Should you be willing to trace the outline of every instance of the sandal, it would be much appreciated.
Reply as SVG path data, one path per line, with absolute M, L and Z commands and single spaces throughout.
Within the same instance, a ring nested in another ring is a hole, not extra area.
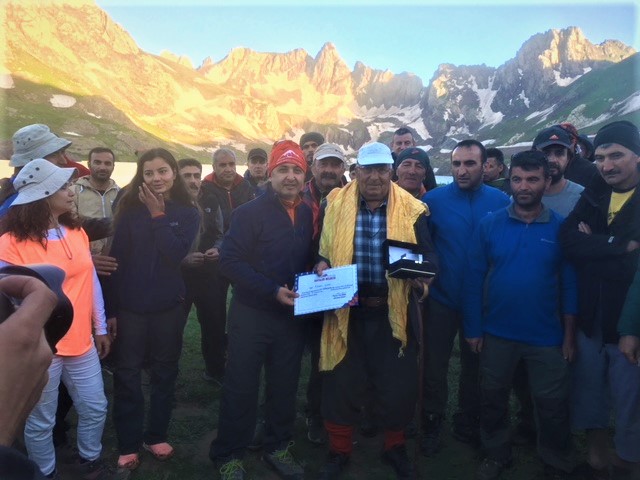
M 119 456 L 117 464 L 118 469 L 135 470 L 140 464 L 139 453 L 131 453 L 133 454 L 121 455 Z
M 151 453 L 157 460 L 162 461 L 168 460 L 170 458 L 174 455 L 174 450 L 172 446 L 165 442 L 161 443 L 150 445 L 143 443 L 143 448 L 147 451 Z

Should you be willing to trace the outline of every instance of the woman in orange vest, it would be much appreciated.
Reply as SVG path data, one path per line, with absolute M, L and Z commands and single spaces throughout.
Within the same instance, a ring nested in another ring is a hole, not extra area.
M 100 459 L 102 448 L 101 442 L 107 410 L 107 401 L 105 396 L 99 359 L 107 355 L 110 349 L 110 338 L 108 334 L 101 289 L 91 258 L 87 236 L 82 229 L 74 207 L 74 191 L 70 183 L 76 172 L 75 168 L 60 168 L 45 159 L 35 159 L 27 164 L 18 174 L 13 183 L 18 194 L 1 225 L 0 250 L 0 262 L 17 265 L 50 264 L 60 268 L 66 273 L 62 288 L 73 306 L 74 312 L 72 324 L 68 332 L 56 345 L 56 351 L 48 371 L 49 379 L 38 403 L 28 417 L 25 427 L 25 443 L 29 456 L 38 466 L 44 475 L 50 478 L 56 478 L 56 461 L 52 435 L 57 404 L 59 382 L 63 380 L 72 398 L 78 415 L 77 438 L 78 455 L 74 460 L 71 468 L 82 476 L 97 476 L 109 470 Z

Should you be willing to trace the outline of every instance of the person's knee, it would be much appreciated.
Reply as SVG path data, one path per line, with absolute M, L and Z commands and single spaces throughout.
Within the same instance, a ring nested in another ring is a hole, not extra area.
M 483 388 L 481 391 L 481 409 L 482 407 L 481 422 L 482 428 L 486 431 L 490 432 L 502 427 L 506 421 L 508 406 L 509 390 L 506 388 L 499 388 L 489 389 Z

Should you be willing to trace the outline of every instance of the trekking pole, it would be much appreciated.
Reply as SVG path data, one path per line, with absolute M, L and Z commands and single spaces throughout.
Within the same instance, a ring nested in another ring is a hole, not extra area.
M 429 291 L 429 286 L 423 283 L 423 291 L 421 296 L 419 297 L 415 289 L 411 289 L 414 302 L 416 313 L 418 340 L 418 396 L 416 405 L 417 417 L 417 428 L 414 447 L 414 457 L 413 461 L 414 467 L 414 479 L 418 480 L 420 478 L 419 471 L 420 447 L 422 435 L 421 421 L 423 402 L 423 384 L 424 362 L 424 335 L 423 312 L 423 303 L 428 295 Z

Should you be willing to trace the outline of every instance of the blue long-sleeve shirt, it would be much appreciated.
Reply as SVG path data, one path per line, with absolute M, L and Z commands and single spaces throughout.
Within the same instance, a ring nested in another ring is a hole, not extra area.
M 516 217 L 512 205 L 485 217 L 476 230 L 468 248 L 468 267 L 464 281 L 464 338 L 479 338 L 485 333 L 534 346 L 556 346 L 563 343 L 563 328 L 559 313 L 576 315 L 577 311 L 577 284 L 575 271 L 569 262 L 563 257 L 558 238 L 562 216 L 546 208 L 534 222 L 528 224 Z
M 123 213 L 116 226 L 110 255 L 117 259 L 119 269 L 108 279 L 105 291 L 107 295 L 107 309 L 110 315 L 117 315 L 119 310 L 125 310 L 137 313 L 150 313 L 168 310 L 183 301 L 185 293 L 185 288 L 180 271 L 180 263 L 189 252 L 198 231 L 201 216 L 195 207 L 181 205 L 166 200 L 164 217 L 152 218 L 146 206 L 136 206 Z
M 431 287 L 430 295 L 435 300 L 453 309 L 461 311 L 463 298 L 462 285 L 462 279 L 467 266 L 467 251 L 471 237 L 480 220 L 489 213 L 507 206 L 510 202 L 508 197 L 501 191 L 495 188 L 484 185 L 475 190 L 461 190 L 455 182 L 445 186 L 427 192 L 421 199 L 428 205 L 431 213 L 428 218 L 429 228 L 439 261 L 439 273 Z

